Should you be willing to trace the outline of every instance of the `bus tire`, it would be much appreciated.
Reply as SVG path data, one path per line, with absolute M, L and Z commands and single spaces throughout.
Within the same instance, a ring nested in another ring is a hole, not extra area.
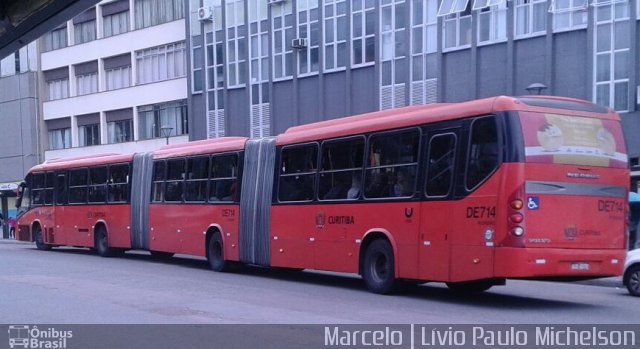
M 115 254 L 115 250 L 109 247 L 108 241 L 108 237 L 106 229 L 102 224 L 96 228 L 95 233 L 95 239 L 94 243 L 97 254 L 102 257 L 110 257 Z
M 477 280 L 479 281 L 459 282 L 447 282 L 446 285 L 453 293 L 461 295 L 475 294 L 484 292 L 491 288 L 495 284 L 490 280 Z
M 44 242 L 41 229 L 39 225 L 34 226 L 34 230 L 33 234 L 35 243 L 38 250 L 43 250 L 43 251 L 47 250 L 51 250 L 51 245 L 47 244 Z
M 219 232 L 216 232 L 210 237 L 207 252 L 207 258 L 210 268 L 215 271 L 220 272 L 226 272 L 230 271 L 232 262 L 226 261 L 224 255 L 224 247 L 222 238 Z
M 624 277 L 625 279 L 625 284 L 629 293 L 633 296 L 640 297 L 640 264 L 630 267 Z
M 388 241 L 383 239 L 379 239 L 372 242 L 367 248 L 365 252 L 362 274 L 363 278 L 368 289 L 372 292 L 379 294 L 388 294 L 395 291 L 398 283 L 395 277 L 395 267 L 393 251 L 392 247 Z

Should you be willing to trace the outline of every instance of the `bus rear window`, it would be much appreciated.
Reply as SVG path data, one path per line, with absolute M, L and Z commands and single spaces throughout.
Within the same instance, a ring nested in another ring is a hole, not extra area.
M 523 133 L 526 162 L 537 163 L 551 163 L 621 168 L 627 168 L 627 157 L 623 135 L 619 121 L 567 115 L 526 112 L 521 112 L 520 117 Z

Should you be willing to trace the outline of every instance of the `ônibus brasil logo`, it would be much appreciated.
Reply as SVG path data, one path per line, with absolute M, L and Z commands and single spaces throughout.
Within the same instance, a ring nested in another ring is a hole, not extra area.
M 8 327 L 9 339 L 9 344 L 10 348 L 27 348 L 32 349 L 49 348 L 62 349 L 67 347 L 67 340 L 73 337 L 73 333 L 69 330 L 63 331 L 49 327 L 45 329 L 39 329 L 38 326 L 18 325 L 12 325 Z

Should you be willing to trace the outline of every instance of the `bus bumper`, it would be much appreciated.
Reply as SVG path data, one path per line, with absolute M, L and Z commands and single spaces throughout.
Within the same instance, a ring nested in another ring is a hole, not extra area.
M 618 276 L 622 274 L 626 250 L 622 249 L 603 250 L 579 249 L 508 248 L 502 247 L 495 250 L 495 257 L 494 272 L 496 277 L 503 278 L 581 278 Z

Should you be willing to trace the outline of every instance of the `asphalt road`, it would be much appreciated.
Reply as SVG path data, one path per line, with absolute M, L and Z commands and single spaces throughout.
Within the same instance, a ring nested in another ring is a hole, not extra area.
M 382 296 L 369 293 L 357 276 L 331 273 L 278 271 L 246 267 L 239 273 L 216 273 L 209 270 L 204 260 L 185 257 L 159 261 L 144 253 L 130 253 L 118 258 L 102 258 L 85 249 L 64 248 L 38 252 L 33 244 L 0 241 L 0 323 L 115 324 L 143 323 L 150 324 L 169 323 L 173 324 L 228 323 L 309 324 L 314 323 L 365 324 L 415 323 L 518 324 L 522 323 L 557 324 L 595 323 L 640 324 L 640 298 L 630 297 L 622 287 L 549 282 L 511 281 L 478 296 L 462 298 L 451 294 L 443 284 L 434 283 L 419 286 L 399 295 Z

